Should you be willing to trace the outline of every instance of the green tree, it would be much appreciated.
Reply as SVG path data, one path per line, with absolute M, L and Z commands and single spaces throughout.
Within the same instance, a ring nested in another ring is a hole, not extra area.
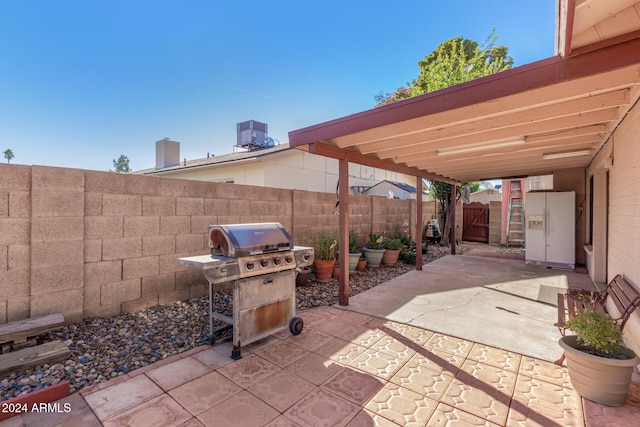
M 15 156 L 11 149 L 6 149 L 3 153 L 4 157 L 7 161 L 7 163 L 11 163 L 10 162 Z
M 113 163 L 115 170 L 115 172 L 125 173 L 129 173 L 132 171 L 129 164 L 130 162 L 127 156 L 123 155 L 120 155 L 118 159 L 113 159 Z
M 374 97 L 377 107 L 385 105 L 401 100 L 431 92 L 509 69 L 513 66 L 513 59 L 509 56 L 507 46 L 496 46 L 495 27 L 481 45 L 474 41 L 460 37 L 452 38 L 441 43 L 437 48 L 418 63 L 420 70 L 418 77 L 410 83 L 389 94 L 380 93 Z M 448 244 L 450 234 L 448 230 L 451 218 L 451 185 L 433 181 L 430 184 L 431 194 L 439 201 L 440 213 L 440 220 L 443 244 Z M 463 186 L 456 187 L 456 200 L 461 197 Z

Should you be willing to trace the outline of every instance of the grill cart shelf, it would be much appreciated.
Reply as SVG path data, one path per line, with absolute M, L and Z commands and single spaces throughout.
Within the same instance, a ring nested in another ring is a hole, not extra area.
M 295 288 L 296 273 L 304 267 L 312 264 L 314 256 L 313 248 L 293 246 L 292 240 L 286 230 L 278 223 L 260 223 L 209 226 L 209 238 L 212 255 L 204 255 L 178 259 L 181 265 L 203 269 L 203 273 L 209 284 L 209 341 L 212 345 L 225 330 L 233 329 L 233 348 L 231 358 L 236 359 L 241 358 L 241 347 L 289 327 L 292 334 L 297 335 L 303 330 L 303 320 L 295 316 L 296 301 Z M 219 290 L 232 289 L 233 304 L 232 317 L 223 314 L 216 297 Z M 214 328 L 214 319 L 228 324 L 219 328 Z

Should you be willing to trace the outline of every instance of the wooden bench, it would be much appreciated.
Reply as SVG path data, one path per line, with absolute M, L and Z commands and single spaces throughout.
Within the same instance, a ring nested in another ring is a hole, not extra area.
M 64 317 L 60 312 L 48 315 L 40 316 L 4 324 L 0 326 L 0 354 L 18 350 L 24 347 L 36 345 L 35 337 L 43 333 L 52 331 L 57 329 L 64 325 Z
M 634 284 L 627 280 L 624 276 L 619 274 L 614 277 L 609 283 L 604 291 L 600 292 L 587 290 L 573 287 L 568 289 L 566 293 L 558 293 L 558 320 L 555 324 L 559 329 L 561 334 L 564 336 L 566 331 L 566 322 L 578 314 L 587 310 L 593 310 L 603 314 L 607 313 L 605 305 L 608 299 L 612 302 L 619 314 L 610 314 L 614 322 L 618 324 L 622 330 L 627 321 L 635 309 L 640 306 L 640 291 L 636 288 Z M 560 359 L 554 363 L 561 364 L 564 359 L 564 354 Z

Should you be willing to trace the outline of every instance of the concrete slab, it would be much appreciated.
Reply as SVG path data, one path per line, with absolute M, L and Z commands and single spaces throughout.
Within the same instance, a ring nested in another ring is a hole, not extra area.
M 571 286 L 579 286 L 588 289 L 595 289 L 588 275 L 560 269 L 550 269 L 526 265 L 522 261 L 468 256 L 446 256 L 424 266 L 423 271 L 413 271 L 350 298 L 349 306 L 343 308 L 361 313 L 409 324 L 434 331 L 549 361 L 556 360 L 562 353 L 557 341 L 561 336 L 557 328 L 553 325 L 557 318 L 557 309 L 553 304 L 554 288 L 561 290 Z

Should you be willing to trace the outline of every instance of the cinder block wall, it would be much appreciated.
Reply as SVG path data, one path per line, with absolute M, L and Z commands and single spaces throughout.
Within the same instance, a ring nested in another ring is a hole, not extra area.
M 69 322 L 92 316 L 106 316 L 204 295 L 207 291 L 201 270 L 180 267 L 177 258 L 208 253 L 207 230 L 210 224 L 264 222 L 278 221 L 288 229 L 297 244 L 304 244 L 321 230 L 338 228 L 336 195 L 297 190 L 290 190 L 61 168 L 0 164 L 0 323 L 61 311 Z M 370 231 L 391 236 L 408 219 L 412 236 L 416 237 L 415 224 L 416 201 L 392 200 L 371 196 L 351 196 L 349 200 L 350 228 L 357 230 L 364 244 Z M 428 221 L 434 214 L 434 203 L 423 203 L 423 219 Z

